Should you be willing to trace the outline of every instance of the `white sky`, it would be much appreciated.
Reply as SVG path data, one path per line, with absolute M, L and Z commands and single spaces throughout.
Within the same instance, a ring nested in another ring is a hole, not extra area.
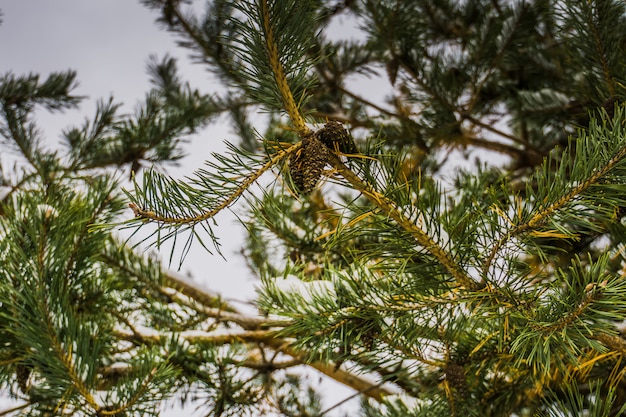
M 155 53 L 160 59 L 167 53 L 179 59 L 179 70 L 184 78 L 201 91 L 208 92 L 220 87 L 212 83 L 209 72 L 187 60 L 187 51 L 177 47 L 172 34 L 159 29 L 155 23 L 156 13 L 140 5 L 138 0 L 56 0 L 52 1 L 30 0 L 0 0 L 3 21 L 0 25 L 0 74 L 11 72 L 17 75 L 38 72 L 43 80 L 51 71 L 77 70 L 79 85 L 74 94 L 88 96 L 77 110 L 52 114 L 42 111 L 37 113 L 37 121 L 46 138 L 46 143 L 53 148 L 59 144 L 61 131 L 68 127 L 83 124 L 85 119 L 94 117 L 96 101 L 112 96 L 116 102 L 123 102 L 122 112 L 131 113 L 150 88 L 146 68 L 148 56 Z M 191 273 L 196 280 L 203 282 L 212 290 L 222 293 L 227 300 L 246 300 L 253 296 L 255 279 L 246 267 L 239 253 L 244 233 L 230 213 L 224 213 L 217 218 L 220 225 L 216 230 L 222 244 L 226 261 L 219 256 L 210 256 L 197 244 L 190 253 L 181 271 Z M 220 125 L 213 125 L 193 139 L 186 149 L 187 156 L 178 168 L 168 167 L 168 173 L 175 177 L 189 175 L 210 157 L 210 153 L 223 150 L 223 139 L 237 143 L 237 138 L 230 132 L 223 118 Z M 326 391 L 332 391 L 336 400 L 349 395 L 349 391 L 333 384 Z M 6 149 L 0 149 L 0 157 L 4 162 L 7 155 Z M 340 415 L 338 411 L 327 415 Z M 178 415 L 177 411 L 166 414 Z

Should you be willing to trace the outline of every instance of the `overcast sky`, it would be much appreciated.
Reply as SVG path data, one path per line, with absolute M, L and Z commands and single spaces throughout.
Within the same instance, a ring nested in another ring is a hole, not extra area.
M 159 29 L 155 23 L 156 13 L 140 5 L 138 0 L 56 0 L 52 1 L 32 0 L 0 0 L 3 21 L 0 25 L 0 74 L 11 72 L 17 75 L 37 72 L 43 79 L 53 71 L 77 70 L 79 85 L 74 94 L 88 97 L 78 109 L 60 113 L 37 112 L 37 120 L 49 146 L 59 146 L 62 129 L 83 124 L 85 119 L 93 117 L 98 99 L 107 99 L 112 96 L 116 102 L 123 102 L 122 112 L 131 113 L 150 87 L 146 73 L 146 61 L 152 53 L 161 58 L 167 53 L 177 58 L 182 75 L 194 87 L 208 93 L 218 88 L 204 69 L 191 63 L 186 57 L 187 51 L 177 48 L 172 34 Z M 223 246 L 224 259 L 218 256 L 210 256 L 197 244 L 190 253 L 181 271 L 191 273 L 196 280 L 203 282 L 211 289 L 221 293 L 229 300 L 247 300 L 253 296 L 255 280 L 238 254 L 243 237 L 243 231 L 229 212 L 218 216 L 219 226 L 216 231 Z M 168 173 L 175 177 L 191 174 L 193 170 L 200 168 L 211 152 L 224 150 L 223 139 L 237 143 L 237 138 L 228 130 L 223 119 L 221 124 L 213 125 L 193 139 L 186 149 L 188 155 L 179 168 L 168 168 Z M 331 389 L 340 397 L 351 393 L 333 385 Z M 6 158 L 6 150 L 0 148 L 0 157 Z

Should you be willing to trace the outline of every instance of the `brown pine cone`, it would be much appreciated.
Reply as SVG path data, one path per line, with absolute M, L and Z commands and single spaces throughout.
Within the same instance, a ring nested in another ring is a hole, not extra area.
M 340 122 L 334 121 L 328 121 L 322 129 L 318 130 L 315 134 L 321 142 L 336 153 L 352 154 L 359 153 L 353 139 L 349 133 Z
M 445 377 L 448 382 L 452 388 L 456 389 L 461 398 L 466 399 L 469 394 L 465 374 L 465 370 L 463 366 L 459 364 L 453 363 L 448 363 L 445 368 Z
M 314 190 L 318 183 L 328 159 L 328 148 L 313 135 L 303 138 L 301 149 L 291 156 L 289 160 L 289 169 L 291 177 L 295 190 L 299 194 L 307 194 Z

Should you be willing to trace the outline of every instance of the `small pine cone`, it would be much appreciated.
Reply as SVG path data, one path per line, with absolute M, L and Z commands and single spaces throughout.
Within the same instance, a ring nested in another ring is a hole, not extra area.
M 314 190 L 318 183 L 328 159 L 328 148 L 314 136 L 307 136 L 302 141 L 302 148 L 289 158 L 289 167 L 292 180 L 297 192 L 303 194 L 307 194 Z
M 463 366 L 459 364 L 455 363 L 448 363 L 445 369 L 445 377 L 448 382 L 453 389 L 454 387 L 462 398 L 467 398 L 468 394 L 467 383 L 465 375 L 465 370 Z
M 16 367 L 16 377 L 17 383 L 22 393 L 27 394 L 29 390 L 29 380 L 31 373 L 31 368 L 27 366 L 19 363 Z
M 302 161 L 302 148 L 295 153 L 291 155 L 288 163 L 289 167 L 289 175 L 291 178 L 291 183 L 293 187 L 294 194 L 299 194 L 302 192 L 304 181 L 304 174 L 300 166 Z
M 322 143 L 332 150 L 337 153 L 354 154 L 358 152 L 355 143 L 351 136 L 341 123 L 336 121 L 327 122 L 324 127 L 315 133 L 315 134 Z

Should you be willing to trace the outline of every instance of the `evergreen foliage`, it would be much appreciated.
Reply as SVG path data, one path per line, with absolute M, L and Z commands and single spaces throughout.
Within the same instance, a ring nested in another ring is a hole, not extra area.
M 209 1 L 203 15 L 182 0 L 141 0 L 202 66 L 212 71 L 228 90 L 223 96 L 204 96 L 180 79 L 173 58 L 151 58 L 148 71 L 154 86 L 134 116 L 121 116 L 114 100 L 102 101 L 92 120 L 64 132 L 64 152 L 47 151 L 32 116 L 38 105 L 55 112 L 79 105 L 81 98 L 71 95 L 77 75 L 70 71 L 49 76 L 4 74 L 0 79 L 0 140 L 19 160 L 15 167 L 2 169 L 3 196 L 0 209 L 0 382 L 7 393 L 22 402 L 22 415 L 157 415 L 165 398 L 200 399 L 206 415 L 324 416 L 334 412 L 293 368 L 305 364 L 354 389 L 362 398 L 361 416 L 617 416 L 626 414 L 626 268 L 626 4 L 616 0 L 459 1 L 385 0 L 330 1 L 286 0 Z M 115 224 L 138 231 L 146 224 L 155 230 L 146 241 L 158 245 L 171 238 L 183 257 L 194 242 L 219 253 L 217 212 L 234 209 L 249 231 L 243 254 L 260 281 L 257 315 L 244 314 L 190 280 L 162 269 L 158 260 L 129 248 L 109 226 Z M 222 154 L 214 154 L 192 177 L 181 180 L 164 175 L 158 166 L 182 158 L 184 139 L 226 112 L 241 140 Z M 355 76 L 389 87 L 385 103 L 371 101 L 353 89 Z M 338 22 L 354 22 L 363 36 L 348 40 L 332 39 L 332 26 Z M 262 134 L 249 123 L 249 115 L 261 111 L 270 116 Z M 120 191 L 120 171 L 134 179 L 133 190 Z M 460 154 L 477 161 L 463 170 L 452 161 Z

